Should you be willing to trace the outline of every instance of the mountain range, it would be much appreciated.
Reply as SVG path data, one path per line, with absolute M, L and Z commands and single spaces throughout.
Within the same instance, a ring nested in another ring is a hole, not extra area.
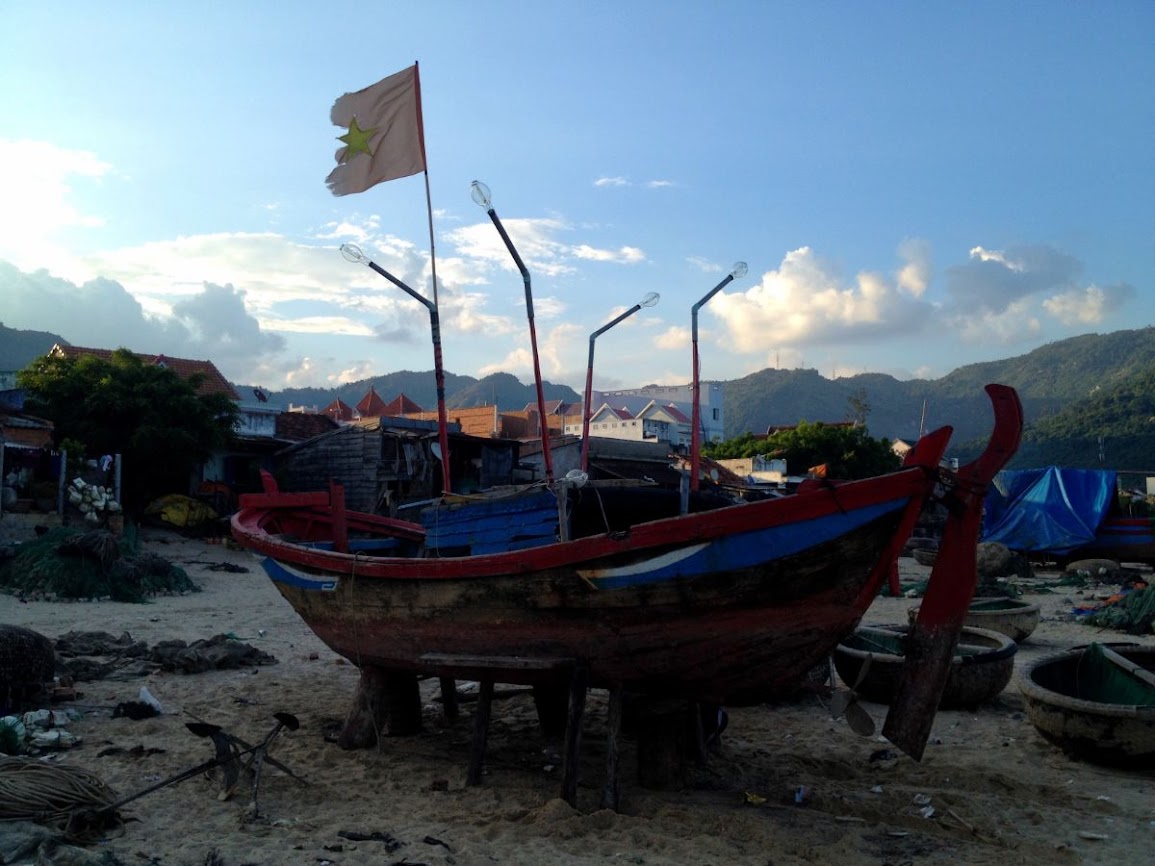
M 1057 465 L 1142 470 L 1155 466 L 1155 327 L 1087 335 L 1050 343 L 1018 357 L 963 366 L 936 380 L 898 380 L 886 374 L 868 373 L 830 380 L 811 369 L 766 369 L 725 383 L 725 431 L 727 438 L 802 421 L 832 422 L 864 418 L 872 436 L 913 441 L 921 432 L 950 424 L 954 429 L 951 453 L 965 459 L 981 450 L 993 420 L 983 386 L 994 381 L 1017 388 L 1027 423 L 1023 445 L 1011 466 Z M 433 371 L 399 371 L 331 388 L 293 388 L 277 391 L 261 387 L 271 403 L 322 408 L 338 398 L 353 406 L 373 387 L 386 402 L 402 393 L 429 410 L 437 404 Z M 480 379 L 446 372 L 444 377 L 448 407 L 493 405 L 513 411 L 536 401 L 535 387 L 503 372 Z M 51 333 L 10 329 L 0 324 L 0 371 L 19 369 L 63 339 Z M 581 394 L 565 384 L 542 382 L 545 399 L 580 403 Z M 252 392 L 254 385 L 236 385 L 242 396 Z

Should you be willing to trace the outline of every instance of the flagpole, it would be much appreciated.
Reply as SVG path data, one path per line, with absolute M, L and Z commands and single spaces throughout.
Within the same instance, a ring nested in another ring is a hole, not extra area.
M 414 65 L 414 82 L 418 112 L 418 122 L 419 140 L 422 153 L 422 158 L 425 168 L 423 172 L 427 206 L 427 216 L 430 252 L 433 303 L 438 305 L 438 284 L 436 272 L 435 244 L 427 153 L 425 148 L 420 79 L 419 61 L 415 60 Z
M 426 197 L 433 301 L 430 310 L 431 324 L 434 331 L 435 363 L 435 381 L 437 394 L 439 443 L 442 451 L 443 486 L 446 493 L 451 492 L 449 469 L 449 455 L 447 433 L 447 415 L 445 401 L 445 388 L 440 336 L 438 286 L 436 267 L 435 242 L 427 155 L 425 147 L 420 81 L 419 61 L 414 61 L 414 80 L 418 110 L 418 120 L 419 138 L 425 169 L 423 173 Z

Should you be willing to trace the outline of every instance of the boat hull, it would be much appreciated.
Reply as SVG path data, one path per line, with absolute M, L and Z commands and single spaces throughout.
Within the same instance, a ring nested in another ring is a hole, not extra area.
M 568 661 L 582 661 L 594 686 L 624 685 L 629 690 L 692 697 L 730 705 L 765 700 L 794 686 L 862 616 L 864 595 L 872 597 L 878 588 L 879 539 L 889 539 L 901 512 L 877 520 L 823 548 L 807 550 L 754 566 L 664 583 L 597 588 L 576 569 L 562 568 L 484 580 L 425 581 L 412 579 L 384 581 L 345 576 L 328 590 L 285 579 L 285 564 L 267 561 L 266 568 L 284 597 L 328 646 L 354 663 L 468 679 L 491 678 L 498 659 L 538 660 L 538 666 L 503 663 L 502 682 L 539 683 L 555 679 Z M 828 564 L 835 553 L 838 566 Z M 556 667 L 540 663 L 555 659 Z
M 308 531 L 299 511 L 244 509 L 233 518 L 234 533 L 241 543 L 264 555 L 263 565 L 280 592 L 322 641 L 354 664 L 440 676 L 530 684 L 558 683 L 576 663 L 587 668 L 590 685 L 737 705 L 763 701 L 789 692 L 859 621 L 884 582 L 933 485 L 933 475 L 913 467 L 884 477 L 819 488 L 787 499 L 745 504 L 636 525 L 624 533 L 616 532 L 504 554 L 430 559 L 338 552 L 302 543 L 302 533 L 327 534 L 319 513 Z M 370 515 L 350 515 L 350 526 L 365 537 L 397 531 L 398 525 Z

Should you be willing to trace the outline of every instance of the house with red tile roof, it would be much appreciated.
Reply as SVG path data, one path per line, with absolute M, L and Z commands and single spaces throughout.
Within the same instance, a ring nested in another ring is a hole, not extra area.
M 672 402 L 661 404 L 656 400 L 652 400 L 637 413 L 639 418 L 643 419 L 646 438 L 667 442 L 676 450 L 686 450 L 691 446 L 692 419 L 680 408 Z
M 563 416 L 570 405 L 561 399 L 544 401 L 544 408 L 546 416 Z M 527 412 L 531 411 L 536 413 L 538 408 L 536 400 L 526 405 L 523 411 Z
M 387 414 L 386 410 L 387 405 L 383 399 L 378 395 L 373 386 L 370 386 L 369 390 L 362 399 L 358 402 L 354 408 L 355 412 L 355 417 L 363 419 L 366 418 L 378 418 Z
M 381 415 L 391 417 L 401 417 L 423 412 L 423 408 L 402 393 L 401 393 L 386 405 Z
M 211 361 L 176 358 L 163 355 L 154 355 L 134 352 L 133 354 L 145 363 L 167 368 L 186 381 L 195 376 L 200 377 L 196 392 L 202 396 L 214 393 L 221 393 L 235 401 L 240 401 L 240 396 L 232 385 L 225 378 Z M 82 347 L 69 345 L 55 344 L 48 354 L 55 357 L 73 358 L 92 356 L 108 361 L 112 358 L 113 350 Z
M 355 420 L 356 416 L 355 410 L 338 397 L 319 413 L 339 423 L 347 423 Z
M 296 412 L 281 412 L 275 418 L 275 437 L 279 440 L 291 442 L 303 441 L 324 434 L 340 426 L 337 421 L 325 414 Z
M 529 427 L 529 413 L 501 411 L 494 405 L 480 407 L 460 408 L 450 408 L 446 410 L 447 423 L 459 425 L 462 432 L 468 436 L 513 439 L 532 439 L 540 437 L 540 427 Z M 414 413 L 406 413 L 404 417 L 411 419 L 437 422 L 438 416 L 437 411 L 422 411 Z M 534 415 L 536 426 L 536 413 Z

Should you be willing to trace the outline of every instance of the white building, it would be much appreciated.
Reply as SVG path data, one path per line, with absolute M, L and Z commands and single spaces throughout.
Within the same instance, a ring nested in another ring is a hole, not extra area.
M 625 408 L 637 418 L 652 403 L 662 407 L 673 406 L 688 419 L 693 419 L 693 391 L 692 382 L 684 385 L 672 386 L 653 385 L 635 389 L 611 391 L 593 391 L 591 402 L 593 406 L 610 405 L 619 409 Z M 724 384 L 715 382 L 702 383 L 700 392 L 701 438 L 702 443 L 720 441 L 724 438 Z M 684 445 L 688 448 L 690 439 L 687 434 Z

